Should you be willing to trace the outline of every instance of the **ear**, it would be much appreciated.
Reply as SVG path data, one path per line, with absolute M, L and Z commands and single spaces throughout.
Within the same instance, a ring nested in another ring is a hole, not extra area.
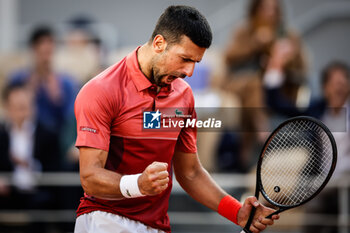
M 167 47 L 167 43 L 165 39 L 162 35 L 159 34 L 155 36 L 152 43 L 153 50 L 157 53 L 159 53 L 163 52 L 166 48 Z

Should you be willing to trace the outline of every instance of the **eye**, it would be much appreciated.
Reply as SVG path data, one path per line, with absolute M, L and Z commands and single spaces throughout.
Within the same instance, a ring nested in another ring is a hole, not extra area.
M 181 59 L 185 62 L 192 62 L 192 60 L 187 58 L 183 58 Z

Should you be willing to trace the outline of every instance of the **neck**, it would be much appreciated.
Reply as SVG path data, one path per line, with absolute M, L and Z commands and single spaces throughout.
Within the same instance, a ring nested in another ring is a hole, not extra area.
M 145 44 L 139 48 L 137 52 L 137 58 L 140 69 L 143 74 L 150 80 L 152 75 L 152 70 L 151 66 L 152 56 L 149 55 L 153 53 L 152 52 L 150 46 L 147 44 Z
M 11 122 L 14 129 L 18 130 L 22 130 L 23 128 L 23 127 L 28 120 L 22 119 L 21 120 L 13 121 Z

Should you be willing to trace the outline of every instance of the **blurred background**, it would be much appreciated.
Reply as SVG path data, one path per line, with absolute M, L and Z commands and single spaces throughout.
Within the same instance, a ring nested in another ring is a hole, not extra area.
M 344 0 L 205 0 L 173 1 L 167 0 L 129 1 L 113 0 L 62 0 L 58 1 L 36 0 L 0 0 L 0 88 L 1 92 L 0 119 L 0 232 L 73 232 L 76 209 L 82 194 L 78 171 L 78 153 L 74 145 L 76 134 L 73 108 L 75 97 L 82 85 L 106 68 L 125 56 L 137 46 L 144 44 L 150 37 L 157 19 L 166 7 L 173 4 L 182 4 L 194 6 L 206 16 L 213 31 L 213 44 L 196 68 L 192 77 L 187 79 L 193 90 L 198 108 L 225 109 L 231 124 L 219 132 L 198 132 L 199 155 L 203 165 L 225 190 L 239 199 L 254 193 L 255 175 L 255 165 L 264 142 L 271 130 L 285 118 L 300 115 L 309 115 L 320 119 L 331 128 L 338 145 L 338 164 L 335 173 L 326 189 L 306 206 L 282 214 L 280 220 L 265 232 L 307 233 L 350 232 L 349 202 L 350 172 L 350 133 L 349 129 L 350 85 L 350 45 L 350 0 Z M 176 183 L 170 201 L 169 211 L 173 233 L 216 232 L 241 232 L 238 227 L 188 197 Z

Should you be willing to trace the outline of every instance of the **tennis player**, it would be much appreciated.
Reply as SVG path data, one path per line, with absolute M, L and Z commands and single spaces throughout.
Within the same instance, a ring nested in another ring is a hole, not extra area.
M 159 119 L 160 109 L 185 109 L 184 114 L 190 114 L 195 118 L 194 101 L 191 89 L 182 79 L 193 74 L 195 63 L 200 62 L 206 49 L 210 46 L 212 39 L 211 29 L 203 15 L 194 8 L 186 6 L 169 6 L 160 17 L 149 41 L 136 49 L 126 57 L 91 80 L 82 88 L 76 100 L 75 107 L 78 134 L 76 144 L 80 152 L 80 173 L 82 186 L 85 192 L 77 211 L 75 233 L 110 232 L 116 233 L 171 232 L 167 208 L 172 185 L 172 174 L 174 170 L 177 180 L 182 187 L 191 197 L 235 223 L 243 227 L 247 221 L 252 206 L 256 207 L 257 211 L 250 229 L 254 232 L 259 232 L 265 229 L 267 225 L 272 225 L 278 214 L 271 219 L 263 218 L 274 211 L 257 202 L 256 197 L 249 197 L 242 204 L 219 187 L 201 165 L 198 159 L 196 144 L 196 129 L 191 127 L 174 130 L 147 130 L 143 128 L 144 109 L 148 109 L 155 119 Z

